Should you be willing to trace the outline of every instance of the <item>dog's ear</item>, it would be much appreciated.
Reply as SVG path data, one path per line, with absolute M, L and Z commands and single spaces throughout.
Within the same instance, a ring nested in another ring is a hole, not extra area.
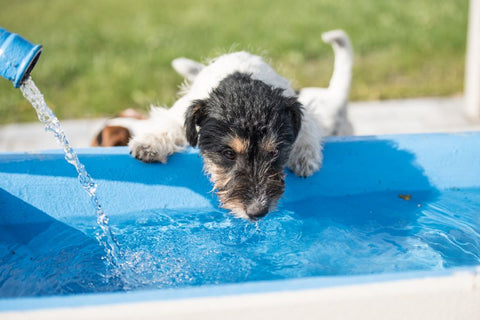
M 205 66 L 205 65 L 189 59 L 181 57 L 182 58 L 177 58 L 172 61 L 172 66 L 175 70 L 176 71 L 186 79 L 190 81 L 194 81 L 196 77 Z
M 303 115 L 303 111 L 302 110 L 303 108 L 296 98 L 290 98 L 288 102 L 288 106 L 287 108 L 290 113 L 292 120 L 292 126 L 294 131 L 295 137 L 296 138 L 301 128 L 301 124 Z
M 201 100 L 196 100 L 187 110 L 185 116 L 185 121 L 184 126 L 187 140 L 191 146 L 195 147 L 198 142 L 198 133 L 197 128 L 205 118 L 206 113 L 205 108 L 205 103 Z

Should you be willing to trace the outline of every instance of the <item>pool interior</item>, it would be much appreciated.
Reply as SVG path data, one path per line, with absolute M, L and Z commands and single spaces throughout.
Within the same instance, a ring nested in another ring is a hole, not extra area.
M 35 154 L 3 154 L 0 158 L 0 297 L 47 296 L 173 288 L 197 288 L 201 286 L 313 277 L 338 278 L 356 275 L 375 275 L 419 271 L 431 272 L 480 265 L 480 184 L 479 171 L 480 133 L 335 138 L 325 144 L 323 169 L 305 180 L 288 173 L 286 181 L 287 187 L 277 210 L 256 223 L 241 220 L 218 208 L 218 200 L 211 191 L 212 185 L 202 171 L 202 161 L 195 149 L 171 157 L 167 165 L 142 163 L 132 158 L 124 148 L 88 149 L 79 152 L 79 157 L 98 183 L 99 196 L 122 251 L 122 262 L 113 268 L 106 268 L 103 249 L 96 241 L 95 216 L 73 170 L 58 151 Z
M 407 193 L 393 190 L 379 192 L 312 197 L 292 202 L 281 202 L 278 209 L 256 223 L 238 219 L 224 211 L 208 209 L 151 209 L 111 216 L 110 224 L 122 249 L 123 263 L 112 269 L 105 266 L 102 249 L 95 240 L 95 229 L 91 216 L 77 215 L 66 224 L 54 218 L 33 223 L 0 224 L 0 297 L 40 296 L 171 288 L 323 276 L 335 276 L 377 274 L 426 270 L 439 270 L 480 264 L 480 217 L 478 213 L 480 188 L 450 188 L 442 190 L 434 189 Z M 18 206 L 26 205 L 19 200 Z

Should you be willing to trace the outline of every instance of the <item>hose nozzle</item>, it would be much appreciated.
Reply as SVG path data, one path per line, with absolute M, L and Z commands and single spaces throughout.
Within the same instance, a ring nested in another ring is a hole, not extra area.
M 39 58 L 42 51 L 42 45 L 35 45 L 31 43 L 17 34 L 11 33 L 0 27 L 0 75 L 13 83 L 14 87 L 17 88 L 21 85 L 30 74 Z

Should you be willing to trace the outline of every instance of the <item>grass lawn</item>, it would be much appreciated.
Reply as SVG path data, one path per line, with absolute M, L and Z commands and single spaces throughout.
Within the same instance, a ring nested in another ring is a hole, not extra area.
M 468 8 L 468 0 L 365 0 L 361 1 L 333 0 L 299 0 L 295 1 L 241 0 L 170 0 L 88 0 L 76 1 L 54 0 L 0 0 L 0 26 L 23 36 L 33 42 L 43 44 L 44 52 L 32 75 L 37 84 L 60 119 L 111 115 L 128 107 L 147 109 L 150 104 L 169 105 L 175 100 L 177 88 L 182 80 L 171 68 L 170 61 L 179 55 L 201 60 L 232 50 L 248 50 L 267 56 L 280 73 L 293 81 L 294 87 L 327 85 L 332 69 L 333 55 L 330 47 L 321 41 L 321 32 L 338 28 L 344 29 L 351 37 L 355 51 L 354 79 L 351 100 L 360 100 L 460 94 L 463 89 L 464 65 Z M 0 79 L 0 123 L 37 120 L 34 111 L 7 80 Z

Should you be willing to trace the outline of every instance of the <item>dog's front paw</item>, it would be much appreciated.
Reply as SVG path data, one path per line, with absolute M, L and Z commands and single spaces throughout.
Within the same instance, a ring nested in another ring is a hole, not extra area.
M 162 133 L 160 134 L 146 134 L 137 136 L 131 139 L 129 143 L 130 152 L 133 157 L 144 162 L 160 162 L 166 164 L 168 156 L 182 149 L 185 144 L 184 139 L 176 139 L 167 133 Z
M 301 177 L 307 177 L 312 175 L 321 168 L 323 158 L 320 150 L 315 150 L 311 148 L 304 148 L 300 151 L 294 149 L 291 155 L 287 165 L 290 170 L 291 170 L 297 175 Z

